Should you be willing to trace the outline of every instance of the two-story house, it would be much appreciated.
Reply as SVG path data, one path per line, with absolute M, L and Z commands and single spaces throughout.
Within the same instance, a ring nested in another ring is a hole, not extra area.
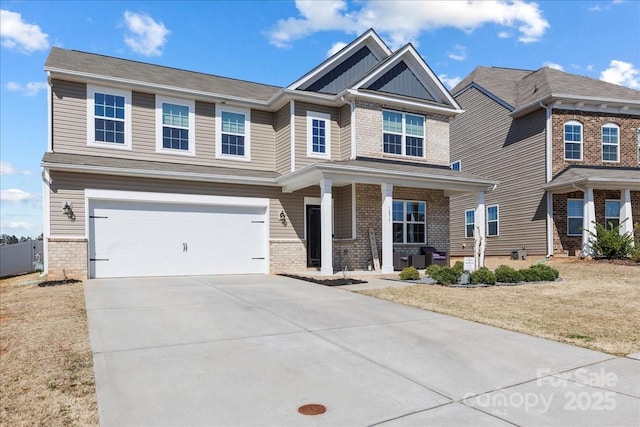
M 527 255 L 591 255 L 589 231 L 595 231 L 594 222 L 617 225 L 622 222 L 621 233 L 633 232 L 633 223 L 640 221 L 640 91 L 545 67 L 535 71 L 490 67 L 478 67 L 451 91 L 465 112 L 451 121 L 451 155 L 453 168 L 464 172 L 480 174 L 500 181 L 500 186 L 486 198 L 485 221 L 478 221 L 473 198 L 465 196 L 451 198 L 451 253 L 459 257 L 472 255 L 473 230 L 479 226 L 486 231 L 486 256 L 508 256 L 516 250 L 526 249 Z
M 325 276 L 343 268 L 362 269 L 379 257 L 383 273 L 393 271 L 393 249 L 416 253 L 426 244 L 445 250 L 449 249 L 449 195 L 477 192 L 479 201 L 497 182 L 449 169 L 449 121 L 463 111 L 410 43 L 393 53 L 371 29 L 289 86 L 284 88 L 53 47 L 45 66 L 49 84 L 49 143 L 41 165 L 44 185 L 46 271 L 53 276 L 98 277 L 262 273 L 317 267 Z

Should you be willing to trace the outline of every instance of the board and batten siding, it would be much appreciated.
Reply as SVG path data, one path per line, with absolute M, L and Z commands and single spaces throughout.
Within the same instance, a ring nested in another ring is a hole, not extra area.
M 529 254 L 546 255 L 546 198 L 542 187 L 545 183 L 545 113 L 542 109 L 515 120 L 509 117 L 508 110 L 473 87 L 455 97 L 465 112 L 454 119 L 451 125 L 451 161 L 461 160 L 462 171 L 500 182 L 496 190 L 486 193 L 485 206 L 499 204 L 499 236 L 486 238 L 486 256 L 509 256 L 513 250 L 526 248 Z M 456 256 L 473 256 L 473 238 L 465 238 L 465 210 L 475 208 L 475 195 L 450 197 L 451 215 L 450 219 L 451 241 L 451 255 Z
M 352 184 L 341 187 L 334 187 L 332 190 L 333 196 L 333 200 L 335 204 L 334 211 L 334 237 L 337 239 L 352 239 L 352 212 L 353 201 Z
M 51 236 L 85 236 L 86 224 L 85 188 L 108 190 L 148 192 L 241 197 L 269 198 L 270 239 L 304 239 L 304 197 L 319 197 L 319 187 L 310 187 L 291 193 L 282 193 L 279 187 L 255 186 L 244 185 L 143 178 L 51 171 L 52 184 L 50 190 L 50 204 Z M 76 218 L 72 221 L 63 214 L 63 207 L 66 202 L 72 204 Z M 286 215 L 288 224 L 284 225 L 280 222 L 280 214 L 283 210 Z
M 331 118 L 331 160 L 336 160 L 339 156 L 340 148 L 340 130 L 338 126 L 338 108 L 316 105 L 300 102 L 295 102 L 295 149 L 296 153 L 295 164 L 296 170 L 300 169 L 311 164 L 328 161 L 324 159 L 315 157 L 311 158 L 307 156 L 307 111 L 329 114 Z
M 291 172 L 291 124 L 290 105 L 288 104 L 275 113 L 275 134 L 276 132 L 275 142 L 276 146 L 275 150 L 275 166 L 278 173 L 283 174 Z
M 87 146 L 87 101 L 85 84 L 60 80 L 53 80 L 53 147 L 55 152 L 155 161 L 223 167 L 242 168 L 246 167 L 256 170 L 270 171 L 275 170 L 275 144 L 274 113 L 258 110 L 251 110 L 251 163 L 215 158 L 215 103 L 195 101 L 195 156 L 156 152 L 156 133 L 155 98 L 154 94 L 133 91 L 131 96 L 132 110 L 132 150 L 124 150 L 91 146 Z

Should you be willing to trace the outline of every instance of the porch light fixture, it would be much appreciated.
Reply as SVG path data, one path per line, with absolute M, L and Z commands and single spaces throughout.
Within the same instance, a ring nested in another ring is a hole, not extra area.
M 72 207 L 68 202 L 65 202 L 65 204 L 63 208 L 63 213 L 70 219 L 74 219 L 75 217 Z
M 287 224 L 287 220 L 286 215 L 284 211 L 285 210 L 282 210 L 279 216 L 279 219 L 282 224 L 286 226 Z

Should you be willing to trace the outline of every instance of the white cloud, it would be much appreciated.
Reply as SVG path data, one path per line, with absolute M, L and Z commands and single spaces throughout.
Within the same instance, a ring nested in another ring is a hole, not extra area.
M 456 76 L 452 77 L 448 77 L 448 75 L 444 74 L 440 74 L 438 77 L 443 84 L 449 89 L 451 89 L 456 86 L 456 85 L 462 81 L 462 78 Z
M 632 64 L 627 62 L 616 60 L 612 60 L 610 63 L 609 68 L 601 72 L 600 79 L 604 81 L 628 87 L 633 89 L 640 90 L 640 71 Z
M 448 52 L 448 57 L 456 61 L 464 61 L 467 57 L 467 50 L 465 46 L 459 45 L 455 45 L 452 51 Z
M 39 50 L 44 50 L 49 48 L 48 35 L 42 31 L 40 27 L 36 24 L 30 24 L 23 21 L 21 14 L 0 8 L 0 35 L 2 46 L 11 49 L 16 49 L 23 52 L 28 53 Z
M 47 86 L 47 82 L 29 82 L 25 85 L 20 84 L 22 83 L 11 81 L 6 84 L 7 90 L 11 91 L 22 92 L 26 96 L 32 97 L 37 95 L 41 91 L 46 90 Z
M 523 1 L 510 1 L 500 0 L 475 2 L 461 1 L 383 1 L 365 0 L 349 3 L 343 0 L 322 1 L 296 0 L 296 6 L 301 16 L 279 20 L 273 28 L 265 33 L 271 44 L 281 48 L 288 47 L 295 41 L 316 32 L 334 30 L 358 34 L 369 28 L 374 28 L 389 41 L 391 48 L 397 48 L 409 42 L 414 42 L 422 32 L 447 27 L 452 27 L 469 32 L 486 24 L 495 24 L 520 33 L 519 40 L 524 43 L 537 41 L 542 37 L 549 26 L 537 4 Z M 508 33 L 501 30 L 498 37 L 506 37 Z M 354 10 L 349 10 L 349 6 L 353 6 Z
M 129 11 L 125 11 L 124 16 L 127 28 L 131 34 L 125 35 L 125 43 L 135 52 L 147 56 L 158 56 L 162 54 L 162 49 L 170 32 L 162 22 L 158 23 L 148 15 L 143 13 L 134 13 Z
M 13 164 L 6 162 L 0 162 L 0 175 L 31 175 L 31 171 L 27 170 L 20 170 L 16 168 Z
M 27 202 L 35 200 L 37 196 L 19 189 L 9 189 L 5 190 L 0 190 L 0 201 L 7 202 L 18 203 L 23 202 Z
M 555 63 L 547 61 L 548 62 L 544 62 L 543 65 L 544 66 L 554 69 L 562 71 L 564 71 L 564 67 L 562 65 Z
M 327 53 L 327 57 L 331 57 L 332 56 L 336 53 L 342 49 L 346 46 L 347 46 L 347 43 L 343 42 L 338 42 L 334 43 Z

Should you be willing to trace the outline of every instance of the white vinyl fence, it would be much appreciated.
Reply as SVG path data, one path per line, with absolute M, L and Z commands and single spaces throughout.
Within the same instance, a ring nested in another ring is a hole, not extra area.
M 5 277 L 19 274 L 28 273 L 42 269 L 43 242 L 40 240 L 28 240 L 20 243 L 0 246 L 0 277 Z

